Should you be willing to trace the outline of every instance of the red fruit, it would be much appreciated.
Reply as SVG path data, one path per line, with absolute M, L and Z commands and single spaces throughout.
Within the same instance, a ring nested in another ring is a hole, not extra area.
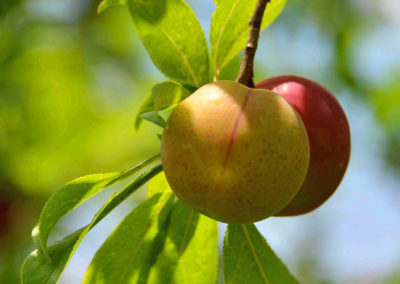
M 256 87 L 274 91 L 284 97 L 297 111 L 303 120 L 309 137 L 310 147 L 310 162 L 308 172 L 305 180 L 300 190 L 292 201 L 275 216 L 293 216 L 307 213 L 315 209 L 325 202 L 335 191 L 344 176 L 349 160 L 351 143 L 349 125 L 343 110 L 338 102 L 329 91 L 317 83 L 305 78 L 291 75 L 284 75 L 270 78 L 257 83 Z

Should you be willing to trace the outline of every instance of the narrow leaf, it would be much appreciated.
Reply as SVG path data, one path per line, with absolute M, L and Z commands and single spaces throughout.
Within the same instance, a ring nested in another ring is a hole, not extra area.
M 138 34 L 157 68 L 169 78 L 182 84 L 198 87 L 209 82 L 209 64 L 207 46 L 204 34 L 199 22 L 190 7 L 182 0 L 128 0 L 127 3 L 130 11 Z
M 212 51 L 212 57 L 214 73 L 217 79 L 220 71 L 222 67 L 231 61 L 245 46 L 249 33 L 249 22 L 256 6 L 257 0 L 214 0 L 216 3 L 216 10 L 213 15 L 211 23 L 210 36 Z M 286 3 L 286 0 L 272 0 L 267 5 L 262 24 L 261 29 L 265 29 L 269 25 L 277 18 Z
M 74 252 L 88 231 L 92 228 L 124 200 L 137 189 L 160 172 L 163 166 L 159 165 L 140 176 L 118 193 L 113 195 L 109 200 L 98 212 L 92 220 L 90 224 L 68 236 L 64 239 L 49 246 L 48 251 L 49 259 L 41 250 L 37 249 L 30 254 L 25 261 L 22 268 L 22 283 L 33 283 L 38 284 L 45 283 L 50 284 L 57 283 Z
M 103 11 L 112 6 L 123 5 L 121 6 L 126 5 L 126 0 L 103 0 L 99 5 L 97 11 L 98 14 L 102 13 Z
M 126 178 L 160 158 L 159 154 L 155 156 L 141 163 L 140 163 L 125 171 L 117 173 L 103 174 L 94 174 L 78 178 L 66 184 L 51 196 L 42 210 L 37 227 L 32 231 L 34 242 L 39 235 L 40 247 L 46 255 L 47 253 L 47 240 L 53 228 L 60 219 L 73 209 L 103 189 Z
M 171 219 L 164 248 L 150 272 L 148 283 L 153 284 L 163 283 L 167 284 L 171 283 L 190 284 L 213 284 L 217 283 L 218 277 L 218 250 L 217 246 L 218 238 L 218 227 L 216 221 L 198 213 L 178 200 L 174 205 L 171 216 Z
M 280 283 L 284 284 L 299 283 L 290 273 L 286 266 L 275 254 L 269 246 L 264 238 L 253 224 L 239 225 L 229 224 L 227 230 L 224 243 L 223 256 L 224 283 L 229 284 L 267 283 L 271 284 Z
M 166 126 L 166 121 L 157 113 L 160 111 L 171 108 L 175 107 L 177 104 L 190 95 L 190 93 L 181 85 L 177 83 L 169 81 L 167 81 L 155 85 L 152 89 L 150 95 L 146 97 L 139 109 L 136 119 L 135 124 L 135 128 L 138 129 L 141 123 L 141 119 L 145 119 L 159 126 L 164 127 Z
M 160 231 L 166 230 L 169 213 L 173 200 L 173 195 L 171 191 L 157 194 L 148 199 L 132 211 L 120 224 L 113 232 L 97 252 L 89 266 L 83 281 L 83 283 L 146 283 L 147 275 L 150 268 L 155 259 L 154 257 L 161 249 L 163 241 L 157 241 L 155 240 Z

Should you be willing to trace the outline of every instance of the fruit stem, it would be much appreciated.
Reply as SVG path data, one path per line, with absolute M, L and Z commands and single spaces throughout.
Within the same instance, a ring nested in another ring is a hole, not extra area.
M 271 0 L 258 0 L 254 13 L 249 23 L 250 29 L 249 37 L 246 46 L 243 58 L 238 77 L 237 77 L 236 81 L 249 87 L 254 88 L 254 83 L 253 78 L 254 74 L 253 70 L 255 54 L 257 48 L 260 30 L 263 17 L 266 6 Z

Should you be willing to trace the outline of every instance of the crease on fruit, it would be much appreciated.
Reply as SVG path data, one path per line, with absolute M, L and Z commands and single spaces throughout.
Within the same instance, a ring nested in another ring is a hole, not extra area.
M 225 172 L 227 163 L 229 159 L 232 149 L 235 139 L 237 135 L 238 127 L 241 119 L 244 114 L 245 109 L 248 103 L 250 96 L 251 89 L 248 89 L 243 102 L 239 113 L 236 119 L 233 129 L 231 133 L 230 139 L 225 156 L 223 164 L 223 175 Z

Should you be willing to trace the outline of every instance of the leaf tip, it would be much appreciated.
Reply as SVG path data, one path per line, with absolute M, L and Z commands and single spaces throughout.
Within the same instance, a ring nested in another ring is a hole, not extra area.
M 37 248 L 37 250 L 41 250 L 47 259 L 50 260 L 50 255 L 49 257 L 47 249 L 47 245 L 45 242 L 42 238 L 40 232 L 40 225 L 38 224 L 32 229 L 31 236 L 32 238 L 34 243 Z
M 97 14 L 100 15 L 107 7 L 107 6 L 105 2 L 106 1 L 103 1 L 98 5 L 97 10 Z

